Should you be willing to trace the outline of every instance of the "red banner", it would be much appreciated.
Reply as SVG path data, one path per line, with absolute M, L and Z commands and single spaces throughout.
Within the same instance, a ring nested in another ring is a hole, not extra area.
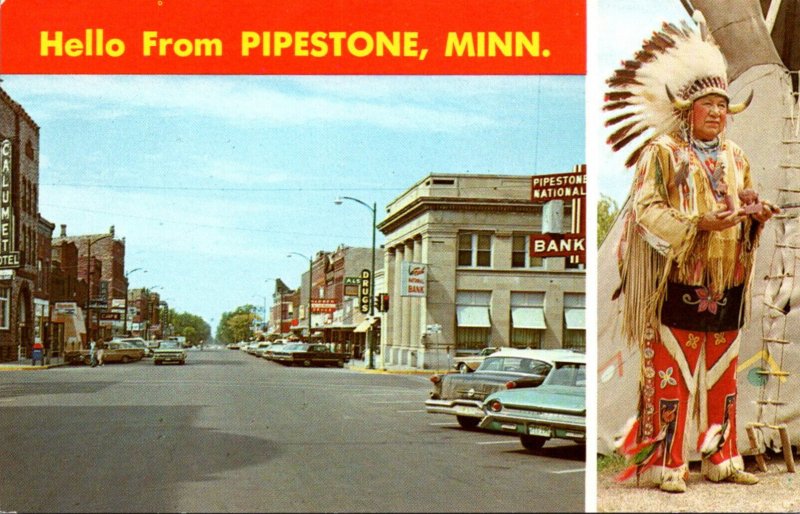
M 284 2 L 257 0 L 76 0 L 57 2 L 50 0 L 0 0 L 0 74 L 316 74 L 320 75 L 401 74 L 586 74 L 586 0 L 547 1 L 543 0 L 331 0 Z

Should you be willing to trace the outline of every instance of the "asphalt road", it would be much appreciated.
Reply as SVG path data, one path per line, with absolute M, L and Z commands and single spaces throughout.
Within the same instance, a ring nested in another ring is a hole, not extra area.
M 459 428 L 450 416 L 425 414 L 423 404 L 430 386 L 426 376 L 373 374 L 338 368 L 288 368 L 232 350 L 191 351 L 186 365 L 154 366 L 151 360 L 92 368 L 83 365 L 46 370 L 0 372 L 0 511 L 98 512 L 288 511 L 303 512 L 547 512 L 584 510 L 584 446 L 549 441 L 540 455 L 527 454 L 515 436 Z

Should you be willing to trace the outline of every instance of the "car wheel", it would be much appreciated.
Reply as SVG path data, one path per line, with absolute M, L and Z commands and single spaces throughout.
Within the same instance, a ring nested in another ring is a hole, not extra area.
M 130 358 L 126 355 L 125 355 L 121 358 L 121 362 L 124 364 L 127 364 L 130 360 Z
M 303 361 L 303 366 L 308 367 L 312 366 L 311 365 L 311 361 L 307 359 Z
M 338 359 L 336 365 L 340 368 L 344 368 L 344 361 L 342 359 Z
M 154 360 L 154 365 L 160 365 L 161 363 L 162 362 L 158 360 Z
M 179 360 L 180 365 L 184 365 L 185 364 L 185 360 L 181 360 L 180 362 Z
M 527 450 L 531 451 L 535 451 L 541 449 L 547 440 L 547 438 L 539 436 L 524 435 L 519 436 L 522 444 Z
M 91 365 L 91 357 L 89 356 L 85 356 L 83 360 L 84 364 L 89 365 Z
M 471 370 L 467 364 L 465 363 L 460 363 L 458 367 L 459 374 L 460 373 L 465 374 L 470 372 Z
M 480 420 L 479 418 L 464 416 L 456 416 L 458 422 L 461 427 L 466 428 L 475 428 L 479 424 Z

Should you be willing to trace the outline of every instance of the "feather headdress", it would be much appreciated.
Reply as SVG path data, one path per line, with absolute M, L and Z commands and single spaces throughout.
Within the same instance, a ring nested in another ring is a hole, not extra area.
M 633 151 L 626 161 L 626 166 L 633 166 L 644 147 L 653 139 L 663 134 L 676 131 L 680 126 L 683 113 L 697 99 L 712 93 L 728 98 L 726 62 L 719 48 L 713 41 L 705 26 L 705 21 L 700 11 L 695 11 L 693 17 L 699 26 L 699 31 L 695 31 L 683 21 L 681 26 L 665 22 L 660 31 L 654 32 L 632 59 L 622 62 L 622 68 L 616 70 L 607 82 L 610 89 L 605 96 L 604 111 L 613 112 L 613 116 L 606 121 L 606 126 L 615 128 L 607 141 L 616 152 L 640 136 L 644 139 Z M 734 114 L 743 111 L 752 99 L 752 94 L 743 104 L 729 105 L 728 112 Z

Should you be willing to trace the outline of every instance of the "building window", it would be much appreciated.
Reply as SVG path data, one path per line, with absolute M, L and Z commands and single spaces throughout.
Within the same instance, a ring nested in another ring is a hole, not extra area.
M 468 267 L 491 267 L 492 238 L 491 234 L 463 233 L 459 234 L 458 245 L 458 265 Z
M 517 348 L 541 348 L 542 338 L 546 328 L 544 313 L 545 292 L 511 292 L 511 346 Z
M 570 348 L 581 351 L 585 351 L 586 345 L 585 318 L 585 293 L 564 293 L 564 337 L 563 348 Z
M 480 349 L 491 345 L 491 319 L 490 314 L 491 292 L 487 291 L 458 291 L 456 298 L 457 338 L 456 349 Z
M 0 329 L 8 330 L 10 326 L 9 324 L 10 318 L 10 288 L 0 288 Z
M 532 257 L 530 254 L 530 237 L 526 235 L 522 235 L 518 236 L 513 236 L 512 243 L 512 268 L 543 268 L 544 264 L 544 259 L 541 257 Z

